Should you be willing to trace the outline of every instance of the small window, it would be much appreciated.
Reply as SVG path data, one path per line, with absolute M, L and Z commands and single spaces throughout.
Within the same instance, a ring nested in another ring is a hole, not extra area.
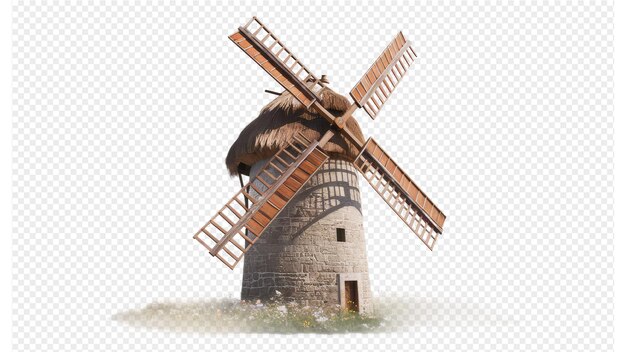
M 337 241 L 340 242 L 346 242 L 346 233 L 344 228 L 336 228 Z

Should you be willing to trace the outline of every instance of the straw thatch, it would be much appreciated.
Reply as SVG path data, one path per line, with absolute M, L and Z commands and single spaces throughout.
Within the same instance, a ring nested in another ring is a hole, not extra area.
M 311 109 L 307 109 L 287 92 L 284 92 L 262 109 L 258 117 L 245 127 L 230 149 L 226 158 L 226 165 L 231 175 L 236 175 L 239 163 L 250 166 L 257 162 L 273 156 L 277 151 L 288 143 L 297 132 L 301 132 L 309 139 L 320 139 L 322 134 L 328 130 L 330 125 L 326 120 Z M 359 152 L 357 148 L 342 136 L 337 134 L 322 148 L 332 158 L 353 160 Z M 334 115 L 338 116 L 345 112 L 350 106 L 348 99 L 326 87 L 318 91 L 323 106 Z M 361 141 L 365 141 L 360 127 L 354 118 L 350 118 L 347 123 L 348 127 Z

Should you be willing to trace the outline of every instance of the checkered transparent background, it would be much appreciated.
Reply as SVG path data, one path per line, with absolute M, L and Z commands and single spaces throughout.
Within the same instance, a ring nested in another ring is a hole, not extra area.
M 304 349 L 431 350 L 608 351 L 612 346 L 612 6 L 610 2 L 480 4 L 352 1 L 345 2 L 315 1 L 300 6 L 288 1 L 204 4 L 200 2 L 17 2 L 13 5 L 13 313 L 13 345 L 18 351 L 123 350 L 255 350 Z M 333 88 L 346 94 L 400 28 L 412 42 L 419 59 L 375 122 L 357 112 L 366 135 L 373 135 L 448 215 L 445 232 L 432 254 L 414 237 L 366 184 L 361 182 L 372 291 L 378 297 L 411 296 L 417 304 L 405 306 L 418 319 L 402 330 L 383 334 L 323 335 L 218 335 L 177 333 L 131 327 L 112 320 L 114 314 L 155 302 L 239 296 L 241 266 L 231 273 L 190 238 L 238 187 L 238 181 L 228 178 L 223 161 L 230 144 L 270 98 L 262 89 L 279 89 L 276 83 L 226 38 L 253 15 L 259 16 L 316 74 L 328 74 Z

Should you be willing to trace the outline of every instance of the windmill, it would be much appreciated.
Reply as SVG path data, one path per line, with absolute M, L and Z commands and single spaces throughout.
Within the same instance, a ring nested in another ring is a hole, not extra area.
M 373 138 L 363 140 L 351 115 L 361 107 L 372 119 L 376 117 L 417 56 L 402 33 L 398 33 L 350 92 L 352 102 L 338 114 L 326 108 L 322 96 L 327 90 L 325 77 L 317 78 L 258 18 L 254 17 L 229 37 L 233 42 L 280 84 L 285 90 L 284 95 L 288 95 L 308 110 L 316 113 L 325 123 L 325 127 L 319 138 L 311 138 L 302 133 L 294 133 L 291 139 L 275 153 L 261 162 L 251 174 L 249 165 L 238 165 L 238 171 L 242 187 L 193 237 L 229 268 L 233 269 L 300 192 L 318 171 L 330 162 L 325 147 L 331 139 L 340 137 L 358 151 L 351 158 L 349 167 L 356 169 L 418 238 L 431 250 L 442 232 L 446 216 Z M 338 279 L 339 291 L 338 299 L 344 306 L 357 298 L 351 274 Z M 242 181 L 241 174 L 248 174 L 250 178 L 246 184 Z M 341 234 L 337 231 L 338 242 Z

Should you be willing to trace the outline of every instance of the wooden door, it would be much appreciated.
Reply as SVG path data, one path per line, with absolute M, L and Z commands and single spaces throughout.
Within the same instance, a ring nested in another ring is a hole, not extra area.
M 358 286 L 357 281 L 345 281 L 345 292 L 346 308 L 350 311 L 359 312 L 358 291 Z

